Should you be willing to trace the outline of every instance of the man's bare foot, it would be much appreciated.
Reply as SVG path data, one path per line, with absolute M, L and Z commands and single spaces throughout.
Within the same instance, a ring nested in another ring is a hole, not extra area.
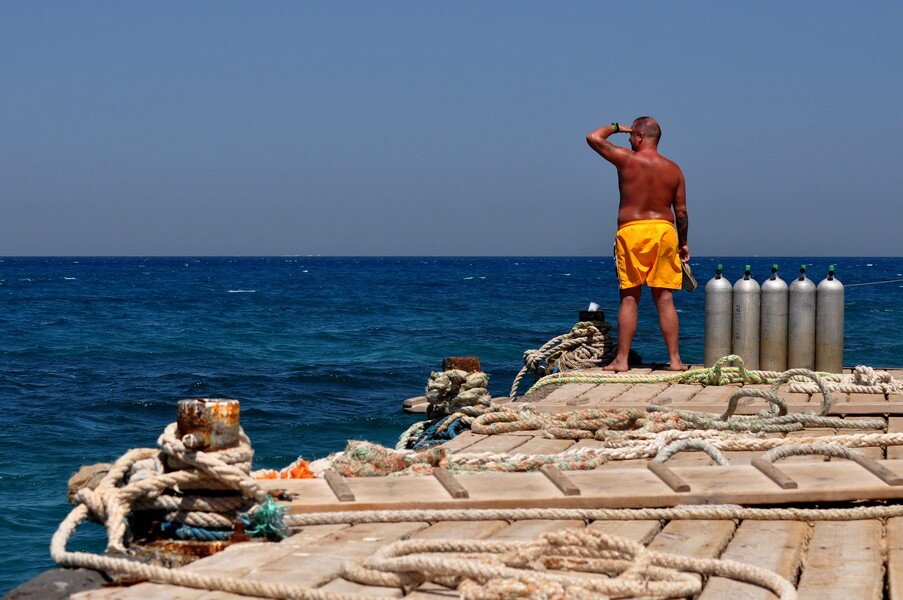
M 685 371 L 690 368 L 682 362 L 673 362 L 669 364 L 668 370 L 673 371 Z
M 603 368 L 603 370 L 608 371 L 617 372 L 621 372 L 629 370 L 629 368 L 626 360 L 616 360 L 611 363 Z

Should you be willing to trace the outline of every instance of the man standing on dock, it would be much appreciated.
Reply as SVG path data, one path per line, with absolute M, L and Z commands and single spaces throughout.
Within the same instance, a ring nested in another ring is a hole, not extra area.
M 673 290 L 682 288 L 682 270 L 680 261 L 689 262 L 690 254 L 687 243 L 688 221 L 684 175 L 678 165 L 657 152 L 662 129 L 652 117 L 638 117 L 629 128 L 615 122 L 593 131 L 586 138 L 590 146 L 617 169 L 620 195 L 615 253 L 621 300 L 618 316 L 618 348 L 616 358 L 605 370 L 624 371 L 628 370 L 628 354 L 637 326 L 637 310 L 643 284 L 649 286 L 659 315 L 659 324 L 669 355 L 669 370 L 686 370 L 678 351 L 678 318 L 673 301 Z M 607 138 L 619 132 L 628 133 L 631 149 L 615 146 Z

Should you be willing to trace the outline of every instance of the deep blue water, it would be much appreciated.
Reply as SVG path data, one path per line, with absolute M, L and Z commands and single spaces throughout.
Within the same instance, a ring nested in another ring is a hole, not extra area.
M 614 324 L 618 299 L 612 258 L 0 258 L 0 525 L 0 594 L 49 567 L 48 540 L 69 507 L 66 501 L 66 479 L 82 464 L 114 460 L 129 448 L 152 446 L 165 425 L 174 420 L 176 400 L 192 397 L 233 397 L 242 401 L 242 422 L 256 449 L 255 467 L 283 467 L 299 455 L 315 459 L 342 448 L 349 437 L 391 444 L 417 418 L 400 413 L 402 399 L 421 394 L 426 380 L 444 356 L 473 355 L 481 357 L 493 395 L 506 395 L 524 352 L 569 329 L 590 300 L 600 304 Z M 891 367 L 903 365 L 903 282 L 847 287 L 846 363 Z M 732 282 L 741 275 L 744 261 L 752 263 L 754 276 L 761 282 L 776 259 L 786 280 L 793 277 L 802 261 L 811 264 L 810 276 L 819 281 L 832 262 L 845 285 L 903 278 L 903 258 L 767 258 L 698 258 L 691 263 L 702 287 L 720 261 Z M 677 294 L 684 361 L 702 361 L 703 292 Z M 666 360 L 649 293 L 644 295 L 635 347 L 647 362 Z M 96 525 L 75 540 L 75 548 L 102 549 L 103 531 Z

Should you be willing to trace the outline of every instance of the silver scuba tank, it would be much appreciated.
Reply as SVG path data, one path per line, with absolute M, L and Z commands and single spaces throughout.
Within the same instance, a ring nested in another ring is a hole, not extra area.
M 732 310 L 732 286 L 722 275 L 722 265 L 718 263 L 715 276 L 706 283 L 705 290 L 704 354 L 704 366 L 711 367 L 719 358 L 731 354 Z
M 835 278 L 835 267 L 831 264 L 826 278 L 819 283 L 816 289 L 816 331 L 815 364 L 816 370 L 833 373 L 841 373 L 843 369 L 844 323 L 844 287 L 840 281 Z
M 771 270 L 771 277 L 761 285 L 760 336 L 760 369 L 772 371 L 787 371 L 788 292 L 788 284 L 777 275 L 778 265 L 774 264 Z
M 816 301 L 816 285 L 806 277 L 806 265 L 801 265 L 800 276 L 789 285 L 788 347 L 788 368 L 799 368 L 814 369 L 815 363 L 815 323 Z
M 760 286 L 750 275 L 750 266 L 746 265 L 743 277 L 734 284 L 732 296 L 733 325 L 732 342 L 732 352 L 743 359 L 744 366 L 748 369 L 759 369 L 760 302 Z

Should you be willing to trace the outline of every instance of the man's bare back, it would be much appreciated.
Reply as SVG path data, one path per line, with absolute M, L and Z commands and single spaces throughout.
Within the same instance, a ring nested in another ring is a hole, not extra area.
M 683 182 L 683 177 L 679 168 L 674 162 L 655 152 L 637 152 L 618 169 L 620 200 L 618 216 L 618 226 L 633 221 L 647 219 L 664 219 L 674 222 L 673 203 Z
M 661 134 L 660 126 L 651 117 L 640 117 L 629 127 L 622 127 L 617 123 L 602 127 L 587 135 L 587 144 L 617 168 L 620 196 L 618 219 L 619 228 L 632 223 L 662 221 L 674 224 L 677 235 L 677 254 L 684 263 L 691 257 L 687 243 L 688 222 L 684 176 L 677 164 L 660 154 L 657 147 Z M 649 285 L 660 316 L 659 323 L 669 354 L 671 370 L 686 370 L 678 352 L 678 320 L 672 297 L 673 279 L 657 282 L 655 278 L 635 280 L 631 277 L 623 280 L 618 272 L 621 285 L 621 305 L 618 318 L 618 355 L 606 369 L 617 371 L 628 370 L 627 357 L 636 328 L 637 310 L 642 283 Z M 631 149 L 615 146 L 606 138 L 618 132 L 629 133 Z M 668 245 L 674 261 L 674 242 L 672 237 Z

